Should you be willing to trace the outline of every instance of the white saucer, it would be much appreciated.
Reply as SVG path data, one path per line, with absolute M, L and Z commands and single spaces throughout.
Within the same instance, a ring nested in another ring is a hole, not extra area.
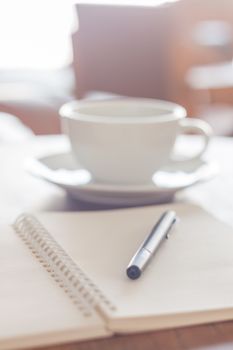
M 71 153 L 67 152 L 31 159 L 26 162 L 26 170 L 35 176 L 43 179 L 64 189 L 74 198 L 88 202 L 119 206 L 130 205 L 141 205 L 167 202 L 172 200 L 176 192 L 199 183 L 207 180 L 214 176 L 217 172 L 217 165 L 200 159 L 184 164 L 180 163 L 179 168 L 175 165 L 171 163 L 159 171 L 155 173 L 151 182 L 143 185 L 135 185 L 107 184 L 98 182 L 93 179 L 88 171 L 80 167 L 74 159 Z

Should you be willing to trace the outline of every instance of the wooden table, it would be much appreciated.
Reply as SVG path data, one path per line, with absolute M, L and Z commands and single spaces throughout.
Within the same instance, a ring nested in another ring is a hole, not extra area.
M 0 191 L 1 195 L 0 204 L 0 224 L 4 225 L 12 222 L 18 214 L 24 211 L 44 210 L 48 211 L 79 210 L 98 210 L 104 208 L 75 201 L 66 195 L 63 190 L 33 177 L 25 172 L 23 163 L 26 158 L 38 154 L 46 154 L 50 152 L 57 152 L 67 146 L 67 141 L 63 136 L 44 137 L 36 137 L 21 144 L 0 144 L 1 169 L 0 176 Z M 116 336 L 110 339 L 97 340 L 42 348 L 53 350 L 73 350 L 122 349 L 165 350 L 190 349 L 207 350 L 233 349 L 233 321 L 206 325 L 132 335 Z M 206 155 L 207 159 L 218 161 L 220 168 L 220 173 L 215 179 L 184 191 L 177 195 L 176 201 L 182 201 L 190 200 L 198 202 L 219 218 L 233 226 L 233 139 L 221 138 L 214 138 Z M 189 138 L 190 145 L 196 147 L 196 138 Z

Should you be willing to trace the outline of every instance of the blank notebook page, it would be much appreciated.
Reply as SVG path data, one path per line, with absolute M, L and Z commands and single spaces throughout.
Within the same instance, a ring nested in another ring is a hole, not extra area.
M 73 259 L 87 274 L 116 306 L 117 310 L 106 316 L 109 327 L 116 331 L 122 332 L 144 330 L 205 322 L 233 318 L 233 230 L 197 206 L 189 204 L 173 204 L 169 206 L 162 206 L 110 211 L 106 212 L 50 214 L 41 214 L 37 216 L 41 222 Z M 169 239 L 165 241 L 148 267 L 139 279 L 134 281 L 127 278 L 125 271 L 130 259 L 162 213 L 169 208 L 175 210 L 181 221 L 173 228 Z

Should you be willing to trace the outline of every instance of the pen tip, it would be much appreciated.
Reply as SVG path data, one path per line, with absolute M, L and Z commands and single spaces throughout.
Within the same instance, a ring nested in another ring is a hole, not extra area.
M 129 278 L 134 280 L 140 277 L 141 273 L 141 270 L 137 267 L 139 266 L 133 265 L 129 267 L 128 267 L 126 271 L 126 273 Z

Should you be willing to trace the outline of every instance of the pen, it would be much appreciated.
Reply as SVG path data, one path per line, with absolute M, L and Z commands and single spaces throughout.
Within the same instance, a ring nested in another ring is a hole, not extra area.
M 167 238 L 168 238 L 168 234 L 173 224 L 177 221 L 177 217 L 175 211 L 166 211 L 162 215 L 158 221 L 152 229 L 150 233 L 143 242 L 132 258 L 127 268 L 126 272 L 127 276 L 131 279 L 135 279 L 139 278 L 142 272 L 145 268 L 159 247 L 162 242 Z

